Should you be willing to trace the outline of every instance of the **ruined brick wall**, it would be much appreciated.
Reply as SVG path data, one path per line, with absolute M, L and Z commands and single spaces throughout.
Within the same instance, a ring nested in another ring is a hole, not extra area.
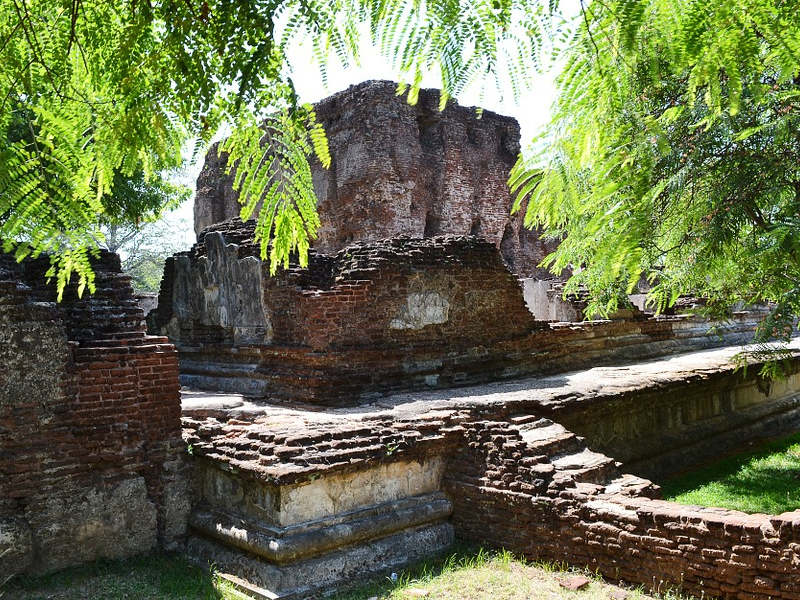
M 367 81 L 316 103 L 315 113 L 327 132 L 332 160 L 330 170 L 314 163 L 312 172 L 322 226 L 313 246 L 322 252 L 333 253 L 356 241 L 374 241 L 401 236 L 424 238 L 447 234 L 481 236 L 500 249 L 504 259 L 518 276 L 553 277 L 536 266 L 555 246 L 522 226 L 522 212 L 511 217 L 512 198 L 505 182 L 519 152 L 519 126 L 515 119 L 484 111 L 479 118 L 474 107 L 463 107 L 451 100 L 444 111 L 438 111 L 439 90 L 421 90 L 418 103 L 413 107 L 395 93 L 397 84 L 389 81 Z M 231 177 L 224 174 L 225 162 L 212 147 L 199 178 L 194 208 L 196 232 L 240 214 L 240 206 L 231 185 Z
M 72 283 L 64 290 L 64 300 L 57 308 L 57 313 L 62 320 L 69 340 L 80 342 L 107 337 L 142 335 L 142 312 L 133 294 L 129 277 L 122 275 L 120 259 L 116 254 L 103 250 L 92 262 L 96 276 L 96 290 L 93 294 L 86 293 L 79 297 L 76 284 Z M 47 280 L 46 273 L 50 266 L 49 258 L 41 257 L 17 263 L 12 255 L 0 253 L 0 280 L 15 281 L 28 288 L 28 301 L 50 303 L 57 301 L 57 291 L 55 285 Z
M 507 269 L 493 244 L 474 237 L 442 237 L 425 240 L 399 239 L 370 244 L 355 244 L 331 256 L 312 252 L 309 269 L 290 268 L 271 278 L 252 241 L 252 224 L 234 220 L 206 231 L 192 251 L 175 256 L 166 265 L 158 311 L 151 317 L 151 331 L 169 335 L 182 353 L 182 374 L 185 384 L 334 403 L 357 400 L 362 392 L 485 379 L 509 368 L 519 358 L 516 344 L 544 325 L 535 321 L 525 307 L 518 281 Z
M 142 326 L 143 313 L 137 308 L 127 277 L 120 275 L 118 258 L 105 252 L 94 265 L 98 293 L 78 299 L 74 287 L 67 289 L 62 304 L 50 302 L 55 291 L 41 279 L 43 261 L 28 261 L 18 264 L 0 255 L 0 374 L 0 570 L 4 573 L 41 573 L 102 557 L 121 557 L 153 548 L 159 542 L 169 546 L 183 534 L 188 507 L 181 436 L 177 354 L 166 338 L 145 336 Z
M 519 339 L 544 326 L 534 320 L 521 301 L 519 284 L 502 263 L 496 249 L 490 244 L 473 237 L 444 237 L 433 240 L 394 239 L 378 244 L 356 244 L 338 252 L 327 264 L 327 284 L 316 282 L 294 288 L 292 278 L 305 279 L 306 275 L 297 271 L 287 274 L 290 281 L 266 280 L 266 302 L 272 314 L 284 314 L 291 310 L 297 311 L 292 319 L 274 320 L 274 343 L 307 345 L 315 350 L 361 348 L 401 347 L 409 349 L 446 345 L 451 352 L 477 345 L 490 346 L 498 342 Z M 278 291 L 292 289 L 294 294 L 283 295 Z
M 330 256 L 313 250 L 307 270 L 294 266 L 271 277 L 253 241 L 253 224 L 234 220 L 207 229 L 191 251 L 177 254 L 166 262 L 157 310 L 148 317 L 151 333 L 168 336 L 181 353 L 181 375 L 186 386 L 328 403 L 358 403 L 364 394 L 394 390 L 452 386 L 530 374 L 552 373 L 702 347 L 737 343 L 749 338 L 758 315 L 738 314 L 721 337 L 708 336 L 709 323 L 687 317 L 647 318 L 637 314 L 626 320 L 551 325 L 536 321 L 525 307 L 521 286 L 492 244 L 472 236 L 390 240 L 354 244 Z
M 465 426 L 465 446 L 452 457 L 445 486 L 454 504 L 453 521 L 458 536 L 500 548 L 505 548 L 533 559 L 560 561 L 590 568 L 613 580 L 638 583 L 657 591 L 677 588 L 688 594 L 741 600 L 800 599 L 797 570 L 800 565 L 800 511 L 775 516 L 753 515 L 720 509 L 683 506 L 653 498 L 658 492 L 644 480 L 620 475 L 613 461 L 587 453 L 580 439 L 561 434 L 548 439 L 535 435 L 536 442 L 528 441 L 515 423 L 483 420 Z

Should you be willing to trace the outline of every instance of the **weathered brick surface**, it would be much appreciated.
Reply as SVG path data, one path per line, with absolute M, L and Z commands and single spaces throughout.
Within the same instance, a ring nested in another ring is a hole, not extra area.
M 177 353 L 166 338 L 147 336 L 127 278 L 120 274 L 118 258 L 105 252 L 95 264 L 97 294 L 78 298 L 73 287 L 67 289 L 62 304 L 53 304 L 54 290 L 42 280 L 43 261 L 26 261 L 18 265 L 5 256 L 0 257 L 0 390 L 0 534 L 0 555 L 10 545 L 10 552 L 0 559 L 3 572 L 43 572 L 101 557 L 124 556 L 151 548 L 159 541 L 168 544 L 180 536 L 188 507 L 183 476 Z
M 166 262 L 157 311 L 150 315 L 151 332 L 169 336 L 181 352 L 181 372 L 185 385 L 332 404 L 361 402 L 366 394 L 401 389 L 439 388 L 523 375 L 559 372 L 628 359 L 639 359 L 692 348 L 740 342 L 749 336 L 758 315 L 737 314 L 721 337 L 708 336 L 709 323 L 689 317 L 644 318 L 634 314 L 626 320 L 549 325 L 535 320 L 526 308 L 520 286 L 492 244 L 472 236 L 445 236 L 422 240 L 405 238 L 354 244 L 334 254 L 311 253 L 308 270 L 294 266 L 271 277 L 253 241 L 253 224 L 234 220 L 208 229 L 191 251 L 177 254 Z
M 463 107 L 451 100 L 443 111 L 438 111 L 439 90 L 421 90 L 418 103 L 413 107 L 395 93 L 397 84 L 389 81 L 368 81 L 331 96 L 315 105 L 317 115 L 327 132 L 332 160 L 330 170 L 314 163 L 312 172 L 322 227 L 313 245 L 322 252 L 333 253 L 357 241 L 374 241 L 401 236 L 420 238 L 441 235 L 479 235 L 501 250 L 504 259 L 517 275 L 553 277 L 537 265 L 555 246 L 522 226 L 522 213 L 511 216 L 512 199 L 506 181 L 519 151 L 519 126 L 515 119 L 484 110 L 479 118 L 475 108 Z M 212 147 L 198 180 L 195 204 L 195 230 L 199 235 L 203 229 L 241 214 L 230 176 L 224 174 L 225 162 Z
M 453 521 L 458 534 L 481 543 L 509 549 L 535 559 L 553 560 L 590 568 L 611 579 L 643 584 L 654 591 L 678 588 L 688 594 L 741 600 L 779 598 L 797 600 L 800 562 L 800 511 L 776 516 L 748 514 L 720 509 L 683 506 L 653 498 L 658 492 L 645 480 L 619 475 L 613 465 L 605 466 L 595 458 L 582 467 L 572 464 L 565 468 L 562 449 L 538 441 L 539 447 L 526 446 L 517 427 L 511 423 L 476 422 L 464 427 L 466 443 L 452 458 L 445 486 L 454 502 Z M 579 447 L 571 449 L 575 456 L 581 456 Z
M 196 460 L 207 461 L 232 477 L 280 486 L 314 481 L 321 477 L 375 468 L 382 462 L 407 460 L 437 452 L 449 457 L 443 487 L 453 504 L 452 522 L 460 536 L 482 544 L 509 549 L 535 559 L 553 560 L 590 568 L 608 577 L 662 591 L 673 587 L 701 597 L 718 597 L 742 600 L 752 598 L 797 600 L 797 570 L 800 563 L 800 511 L 776 516 L 747 514 L 720 509 L 683 506 L 657 499 L 660 490 L 646 480 L 623 473 L 618 462 L 588 449 L 584 439 L 535 414 L 487 415 L 485 410 L 431 410 L 413 416 L 404 412 L 349 413 L 332 411 L 322 414 L 277 406 L 254 418 L 184 418 L 184 428 Z
M 394 461 L 400 457 L 406 460 L 437 453 L 448 454 L 457 439 L 458 425 L 451 415 L 430 415 L 404 420 L 395 420 L 389 417 L 371 419 L 364 423 L 353 421 L 306 421 L 296 412 L 291 419 L 276 419 L 265 416 L 247 420 L 183 417 L 183 437 L 192 449 L 192 455 L 212 461 L 221 468 L 274 484 L 284 485 L 316 478 L 329 473 L 341 474 L 373 467 L 383 462 Z
M 58 316 L 63 322 L 68 338 L 79 342 L 107 337 L 130 337 L 143 335 L 142 323 L 143 315 L 134 296 L 130 283 L 130 277 L 122 274 L 119 255 L 102 250 L 93 263 L 96 273 L 96 291 L 92 294 L 86 293 L 78 297 L 76 283 L 69 285 L 64 292 L 64 301 L 56 307 Z M 18 264 L 11 255 L 0 253 L 0 281 L 16 281 L 27 288 L 27 297 L 30 302 L 56 302 L 56 286 L 47 280 L 46 273 L 50 266 L 49 258 L 28 259 Z

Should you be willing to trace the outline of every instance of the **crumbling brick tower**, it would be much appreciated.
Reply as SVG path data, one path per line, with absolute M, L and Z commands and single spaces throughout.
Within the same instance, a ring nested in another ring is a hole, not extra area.
M 322 226 L 314 246 L 319 252 L 333 253 L 354 242 L 371 242 L 400 236 L 427 238 L 439 235 L 474 235 L 484 238 L 500 249 L 504 260 L 519 277 L 553 277 L 537 265 L 555 246 L 540 239 L 538 233 L 524 228 L 521 212 L 511 216 L 512 199 L 506 181 L 520 149 L 520 127 L 515 119 L 484 110 L 479 119 L 476 109 L 449 102 L 445 110 L 439 112 L 439 90 L 421 90 L 417 105 L 409 105 L 404 97 L 396 94 L 397 83 L 389 81 L 369 81 L 351 87 L 315 104 L 316 113 L 327 134 L 332 160 L 329 170 L 314 163 L 312 172 Z M 195 230 L 198 235 L 207 227 L 240 215 L 240 207 L 229 177 L 224 174 L 225 157 L 218 155 L 215 145 L 209 153 L 198 180 L 194 211 Z

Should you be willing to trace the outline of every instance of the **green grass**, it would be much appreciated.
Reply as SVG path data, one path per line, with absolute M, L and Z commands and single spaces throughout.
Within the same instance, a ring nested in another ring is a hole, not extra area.
M 664 498 L 684 504 L 721 507 L 751 513 L 777 514 L 800 509 L 800 433 L 767 443 L 753 451 L 729 457 L 705 468 L 669 480 L 662 485 Z
M 588 573 L 548 564 L 525 562 L 506 552 L 489 552 L 472 548 L 461 548 L 445 558 L 427 561 L 398 575 L 396 582 L 387 577 L 365 582 L 358 587 L 330 596 L 331 600 L 397 600 L 417 598 L 432 600 L 592 600 L 646 600 L 652 598 L 638 589 L 620 588 Z M 104 561 L 38 578 L 17 579 L 0 590 L 2 600 L 241 600 L 248 599 L 226 582 L 174 555 L 153 554 L 120 561 Z M 559 584 L 577 574 L 582 574 L 592 579 L 587 587 L 579 591 L 568 591 Z M 677 597 L 672 594 L 658 597 L 670 600 Z
M 155 553 L 118 561 L 100 561 L 37 578 L 27 577 L 13 580 L 0 590 L 1 600 L 211 600 L 247 600 L 246 596 L 239 593 L 227 582 L 173 554 Z
M 332 596 L 330 600 L 409 600 L 420 598 L 431 600 L 619 600 L 647 600 L 655 597 L 647 595 L 639 588 L 634 589 L 615 586 L 588 572 L 549 563 L 532 563 L 518 558 L 506 551 L 496 552 L 464 547 L 443 559 L 425 562 L 399 575 L 396 582 L 386 578 Z M 559 584 L 576 575 L 587 576 L 591 581 L 586 588 L 575 591 L 566 590 Z M 671 594 L 665 598 L 673 599 L 678 597 Z

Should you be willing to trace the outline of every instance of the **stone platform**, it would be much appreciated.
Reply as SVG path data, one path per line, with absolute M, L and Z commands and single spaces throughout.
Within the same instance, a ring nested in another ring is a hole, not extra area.
M 614 528 L 644 506 L 666 512 L 682 523 L 696 523 L 719 513 L 657 502 L 658 487 L 640 475 L 660 475 L 688 467 L 747 440 L 796 429 L 800 420 L 800 358 L 792 363 L 788 379 L 768 385 L 757 376 L 757 366 L 738 372 L 732 359 L 741 347 L 687 353 L 651 361 L 461 388 L 389 395 L 357 407 L 335 409 L 294 402 L 267 402 L 238 395 L 183 390 L 183 431 L 194 461 L 195 487 L 188 552 L 267 591 L 275 597 L 306 597 L 334 585 L 390 570 L 445 549 L 457 534 L 484 543 L 497 544 L 537 557 L 586 564 L 609 574 L 621 564 L 612 554 L 586 552 L 587 538 L 581 538 L 584 512 L 601 510 Z M 767 562 L 738 577 L 780 576 L 783 562 Z M 702 567 L 703 548 L 717 543 L 695 532 L 696 568 Z M 625 547 L 634 552 L 645 542 L 634 531 Z M 724 511 L 732 523 L 751 519 L 748 515 Z M 643 575 L 664 566 L 643 562 Z M 633 571 L 626 571 L 627 580 L 646 584 Z M 519 531 L 509 529 L 520 514 Z

